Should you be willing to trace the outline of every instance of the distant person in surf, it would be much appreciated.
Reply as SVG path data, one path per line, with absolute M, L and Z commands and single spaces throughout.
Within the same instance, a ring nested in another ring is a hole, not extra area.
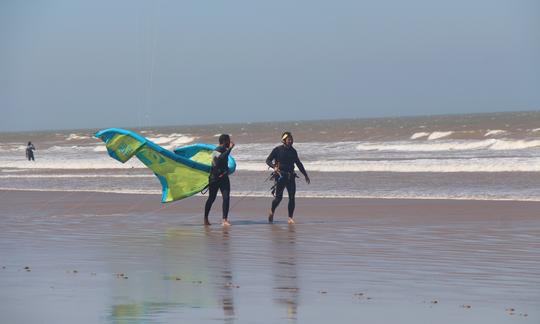
M 229 134 L 222 134 L 219 138 L 219 144 L 212 154 L 212 165 L 209 177 L 209 182 L 208 189 L 209 195 L 205 205 L 204 225 L 211 225 L 208 218 L 212 205 L 216 198 L 218 190 L 220 190 L 223 198 L 222 213 L 222 226 L 231 226 L 228 220 L 229 205 L 230 197 L 230 187 L 228 163 L 228 158 L 231 151 L 235 145 L 230 139 Z
M 36 150 L 34 145 L 29 141 L 26 148 L 26 156 L 29 161 L 35 161 L 34 155 L 33 151 Z
M 280 203 L 283 197 L 283 192 L 286 187 L 289 199 L 288 206 L 288 223 L 293 224 L 295 223 L 293 219 L 295 207 L 295 201 L 296 185 L 295 178 L 298 177 L 294 170 L 295 164 L 304 176 L 307 183 L 310 184 L 310 179 L 302 163 L 299 159 L 297 151 L 293 147 L 293 135 L 289 132 L 284 132 L 281 138 L 282 144 L 274 148 L 266 160 L 266 163 L 269 167 L 274 169 L 273 177 L 275 182 L 274 189 L 275 198 L 272 202 L 268 218 L 268 223 L 273 223 L 274 215 L 276 209 Z

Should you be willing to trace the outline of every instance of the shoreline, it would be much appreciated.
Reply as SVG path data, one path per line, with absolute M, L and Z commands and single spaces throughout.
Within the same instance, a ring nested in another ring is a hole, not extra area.
M 535 219 L 540 206 L 540 202 L 530 201 L 431 199 L 354 198 L 309 198 L 297 197 L 296 202 L 295 218 L 301 221 L 303 217 L 314 218 L 330 216 L 340 218 L 358 217 L 365 218 L 381 216 L 391 216 L 396 219 L 413 217 L 417 219 L 423 218 L 427 220 L 442 219 L 460 219 L 465 220 L 469 217 L 485 220 L 518 217 Z M 77 213 L 83 213 L 89 215 L 128 215 L 156 213 L 162 215 L 197 215 L 202 214 L 207 197 L 198 195 L 170 203 L 161 203 L 161 194 L 137 194 L 67 191 L 0 190 L 0 210 L 4 213 L 20 214 L 42 210 L 47 214 L 63 215 Z M 230 217 L 234 225 L 235 219 L 265 218 L 273 197 L 232 196 L 230 204 Z M 277 219 L 285 219 L 287 200 L 286 194 L 276 212 Z M 221 197 L 219 193 L 210 215 L 215 220 L 221 212 Z
M 385 201 L 390 200 L 417 201 L 445 201 L 478 202 L 503 202 L 526 203 L 538 203 L 540 206 L 540 200 L 532 199 L 495 198 L 455 197 L 408 197 L 404 196 L 386 197 L 352 196 L 332 196 L 302 195 L 297 193 L 296 199 L 346 200 L 381 200 Z M 152 193 L 130 192 L 120 192 L 112 190 L 88 190 L 78 189 L 68 190 L 46 189 L 36 189 L 26 188 L 22 189 L 12 188 L 0 188 L 0 195 L 4 192 L 30 192 L 53 193 L 90 193 L 101 194 L 124 195 L 136 195 L 150 197 L 161 196 L 161 192 Z M 231 193 L 231 198 L 243 199 L 251 198 L 272 199 L 270 195 L 256 194 L 240 192 L 236 194 Z M 197 194 L 184 199 L 207 197 L 206 195 Z M 165 205 L 174 204 L 182 200 L 161 204 Z M 283 199 L 287 200 L 287 194 L 285 190 Z M 217 197 L 220 197 L 219 192 Z

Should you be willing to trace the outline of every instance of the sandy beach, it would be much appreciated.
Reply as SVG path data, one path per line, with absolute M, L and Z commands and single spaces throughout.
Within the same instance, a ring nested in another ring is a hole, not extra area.
M 148 195 L 64 192 L 0 191 L 0 312 L 4 323 L 158 323 L 181 322 L 273 323 L 286 321 L 296 323 L 359 323 L 538 323 L 540 319 L 540 202 L 432 200 L 350 199 L 297 199 L 296 226 L 287 226 L 284 205 L 278 209 L 275 225 L 267 224 L 265 214 L 271 199 L 233 197 L 231 204 L 232 227 L 226 229 L 219 226 L 221 201 L 219 196 L 211 215 L 212 227 L 202 227 L 202 208 L 205 197 L 195 197 L 164 206 L 156 195 Z

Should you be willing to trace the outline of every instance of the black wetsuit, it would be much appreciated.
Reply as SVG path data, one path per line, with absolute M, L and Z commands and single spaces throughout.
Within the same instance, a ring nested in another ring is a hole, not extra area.
M 279 169 L 282 177 L 276 179 L 275 196 L 274 200 L 272 202 L 271 210 L 273 214 L 283 197 L 283 192 L 286 187 L 287 189 L 289 198 L 288 209 L 288 214 L 291 219 L 293 217 L 295 206 L 295 201 L 296 183 L 295 181 L 296 175 L 294 171 L 295 163 L 303 175 L 307 177 L 307 173 L 301 161 L 299 160 L 297 151 L 292 146 L 288 147 L 285 145 L 281 145 L 274 148 L 266 160 L 266 164 L 273 169 L 279 162 Z
M 227 149 L 221 146 L 218 146 L 213 154 L 212 168 L 209 177 L 209 196 L 205 206 L 205 219 L 207 219 L 212 205 L 217 196 L 218 188 L 221 192 L 223 201 L 223 219 L 227 219 L 229 210 L 230 194 L 230 183 L 228 175 L 228 159 L 231 149 Z
M 35 161 L 34 154 L 33 155 L 33 150 L 35 150 L 35 148 L 33 144 L 29 144 L 26 149 L 26 155 L 29 161 Z

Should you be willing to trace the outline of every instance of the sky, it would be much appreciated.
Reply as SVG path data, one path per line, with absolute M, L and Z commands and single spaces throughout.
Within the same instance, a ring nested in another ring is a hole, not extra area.
M 415 0 L 404 1 L 320 0 L 225 1 L 129 0 L 0 0 L 0 131 L 120 127 L 296 120 L 330 119 L 506 111 L 540 110 L 540 0 L 457 0 L 449 1 Z

